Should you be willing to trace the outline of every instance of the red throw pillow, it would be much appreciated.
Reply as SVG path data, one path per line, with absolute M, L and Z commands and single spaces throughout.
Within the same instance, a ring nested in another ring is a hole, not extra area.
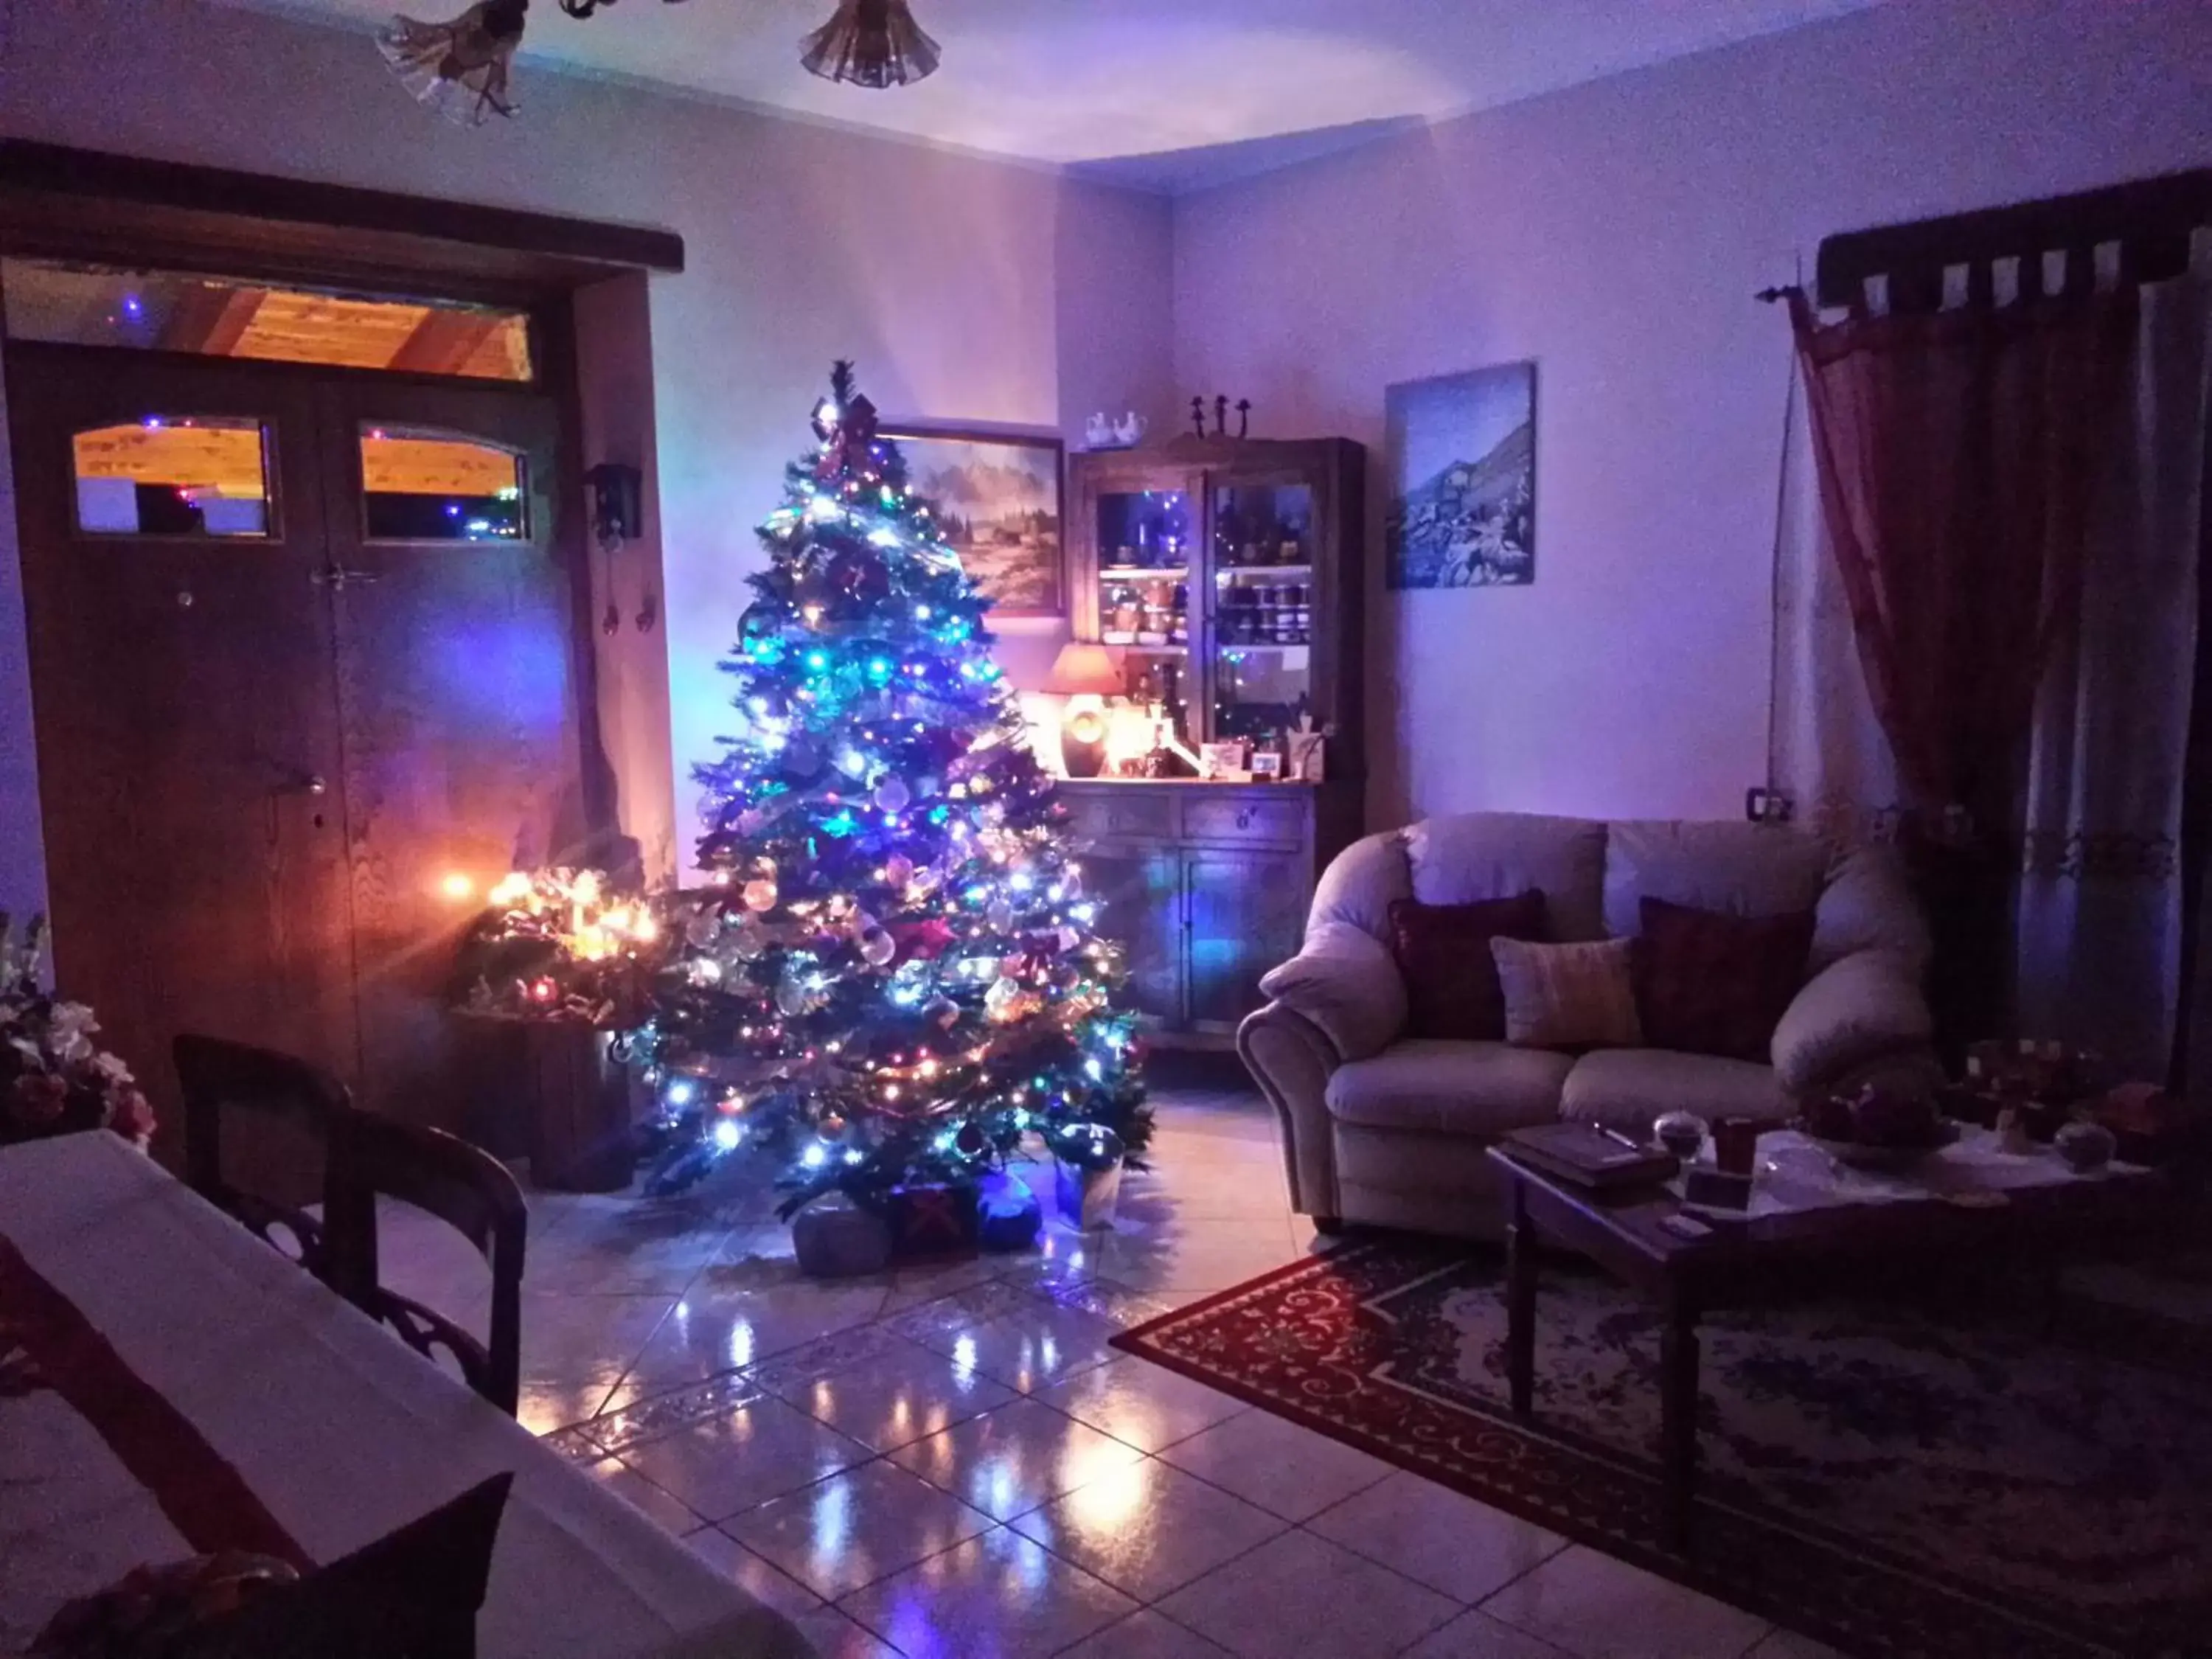
M 1408 994 L 1407 1035 L 1414 1037 L 1500 1041 L 1505 1036 L 1504 1001 L 1489 941 L 1497 936 L 1518 940 L 1542 940 L 1547 931 L 1547 908 L 1541 890 L 1532 889 L 1513 897 L 1453 905 L 1428 905 L 1409 899 L 1392 902 L 1389 913 L 1394 952 Z
M 1637 998 L 1644 1042 L 1650 1047 L 1766 1062 L 1777 1024 L 1803 982 L 1816 920 L 1813 911 L 1753 918 L 1698 908 L 1647 896 L 1640 900 L 1641 934 L 1638 954 Z

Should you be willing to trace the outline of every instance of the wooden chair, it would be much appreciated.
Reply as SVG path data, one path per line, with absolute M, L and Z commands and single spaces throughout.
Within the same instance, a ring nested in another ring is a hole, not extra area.
M 526 1232 L 526 1204 L 515 1178 L 490 1154 L 442 1131 L 409 1125 L 349 1107 L 338 1113 L 333 1126 L 332 1186 L 326 1208 L 332 1285 L 355 1304 L 392 1328 L 416 1351 L 434 1360 L 441 1348 L 453 1357 L 471 1388 L 511 1415 L 517 1408 L 520 1365 L 520 1299 Z M 380 1194 L 422 1210 L 453 1225 L 488 1260 L 493 1279 L 489 1341 L 483 1343 L 449 1318 L 383 1286 L 380 1282 L 375 1206 Z
M 173 1659 L 475 1659 L 477 1649 L 476 1625 L 485 1596 L 499 1527 L 514 1477 L 502 1472 L 439 1509 L 294 1583 L 265 1589 L 234 1611 L 219 1613 L 181 1633 L 161 1650 Z
M 283 1125 L 321 1146 L 325 1163 L 321 1180 L 325 1203 L 330 1182 L 331 1127 L 335 1118 L 350 1108 L 346 1087 L 317 1067 L 285 1054 L 204 1036 L 184 1033 L 173 1040 L 173 1056 L 183 1100 L 185 1173 L 188 1185 L 281 1252 L 289 1255 L 276 1230 L 290 1233 L 301 1263 L 321 1279 L 329 1277 L 325 1223 L 299 1206 L 234 1185 L 223 1171 L 223 1119 L 229 1112 L 249 1113 Z

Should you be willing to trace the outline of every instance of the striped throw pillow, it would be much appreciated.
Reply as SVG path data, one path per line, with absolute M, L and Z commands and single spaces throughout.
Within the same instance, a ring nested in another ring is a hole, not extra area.
M 1505 1041 L 1515 1046 L 1559 1049 L 1641 1046 L 1642 1034 L 1636 1004 L 1633 969 L 1633 941 L 1626 939 L 1570 944 L 1532 944 L 1500 937 L 1489 941 L 1505 1003 Z

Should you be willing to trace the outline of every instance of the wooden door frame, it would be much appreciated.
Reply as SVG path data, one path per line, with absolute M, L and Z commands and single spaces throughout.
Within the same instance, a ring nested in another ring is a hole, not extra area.
M 277 283 L 335 286 L 522 309 L 529 314 L 536 375 L 528 390 L 553 398 L 559 416 L 561 491 L 552 550 L 568 566 L 572 591 L 570 657 L 574 679 L 582 781 L 592 830 L 612 848 L 620 835 L 619 805 L 602 720 L 591 546 L 583 515 L 583 398 L 573 295 L 579 289 L 635 273 L 682 271 L 684 241 L 670 232 L 0 138 L 0 255 L 191 270 Z M 453 385 L 453 378 L 302 364 L 303 374 Z M 650 592 L 665 591 L 657 539 L 646 544 L 653 565 L 642 573 Z M 0 555 L 17 526 L 0 529 Z M 118 348 L 40 347 L 43 349 L 108 351 Z

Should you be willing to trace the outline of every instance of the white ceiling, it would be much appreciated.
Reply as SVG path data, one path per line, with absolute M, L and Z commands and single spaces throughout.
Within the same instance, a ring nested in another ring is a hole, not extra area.
M 941 45 L 943 65 L 925 82 L 878 91 L 823 82 L 798 64 L 799 40 L 832 14 L 836 0 L 623 0 L 586 21 L 562 15 L 556 0 L 538 0 L 530 8 L 524 58 L 694 91 L 776 111 L 1048 164 L 1115 162 L 1114 177 L 1156 189 L 1195 188 L 1313 152 L 1316 142 L 1267 143 L 1338 129 L 1346 141 L 1399 124 L 1480 109 L 1860 9 L 1875 0 L 911 0 L 916 19 Z M 468 0 L 274 0 L 249 1 L 364 24 L 380 22 L 396 9 L 433 19 L 459 12 Z M 518 87 L 528 118 L 527 68 Z

